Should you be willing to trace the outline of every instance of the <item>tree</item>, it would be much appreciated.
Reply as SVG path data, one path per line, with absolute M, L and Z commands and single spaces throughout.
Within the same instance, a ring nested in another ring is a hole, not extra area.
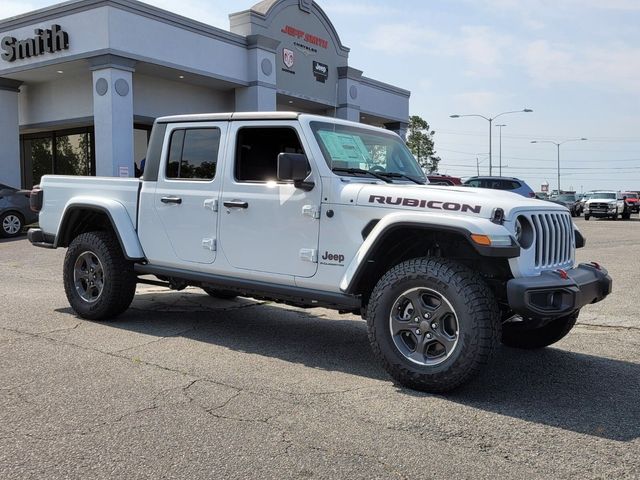
M 433 137 L 436 131 L 430 130 L 429 124 L 419 116 L 415 115 L 410 117 L 407 140 L 407 145 L 420 164 L 428 174 L 437 170 L 440 158 L 436 155 Z

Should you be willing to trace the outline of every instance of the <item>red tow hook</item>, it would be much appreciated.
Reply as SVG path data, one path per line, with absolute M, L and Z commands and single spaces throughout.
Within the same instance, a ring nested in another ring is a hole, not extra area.
M 601 270 L 601 265 L 596 262 L 591 262 L 590 261 L 591 265 L 593 265 L 596 270 Z
M 569 276 L 567 272 L 563 269 L 557 269 L 556 271 L 563 280 L 568 280 L 569 278 Z

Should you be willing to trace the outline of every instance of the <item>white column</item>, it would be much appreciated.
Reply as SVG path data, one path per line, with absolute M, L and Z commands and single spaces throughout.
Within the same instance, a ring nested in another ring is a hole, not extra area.
M 250 82 L 248 86 L 235 89 L 235 111 L 275 111 L 277 93 L 275 64 L 275 54 L 279 41 L 259 35 L 251 35 L 247 37 L 248 45 L 247 59 L 248 63 L 248 71 Z
M 8 79 L 0 78 L 0 182 L 13 187 L 20 188 L 21 184 L 20 148 L 18 102 L 19 87 L 22 82 Z M 30 188 L 31 184 L 25 187 Z
M 362 75 L 362 71 L 356 69 L 351 67 L 338 67 L 338 93 L 336 115 L 339 118 L 356 122 L 360 122 L 360 108 L 359 95 L 360 79 Z
M 133 105 L 132 74 L 133 68 L 131 62 L 117 62 L 118 58 L 109 55 L 92 60 L 94 125 L 95 134 L 96 176 L 134 177 Z

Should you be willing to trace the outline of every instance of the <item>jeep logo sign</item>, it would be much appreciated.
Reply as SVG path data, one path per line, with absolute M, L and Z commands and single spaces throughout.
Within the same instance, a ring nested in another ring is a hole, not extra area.
M 7 62 L 12 62 L 16 60 L 21 60 L 48 53 L 53 53 L 69 49 L 69 35 L 59 25 L 53 24 L 50 29 L 34 29 L 35 37 L 22 40 L 18 40 L 14 37 L 6 36 L 0 42 L 0 46 L 4 52 L 0 57 Z
M 315 61 L 313 61 L 313 73 L 315 77 L 318 82 L 325 83 L 328 77 L 329 69 L 328 65 Z

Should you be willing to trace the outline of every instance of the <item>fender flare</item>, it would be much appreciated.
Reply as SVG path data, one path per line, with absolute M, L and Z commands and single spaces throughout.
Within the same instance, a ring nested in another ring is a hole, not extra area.
M 141 245 L 135 228 L 125 206 L 121 203 L 115 200 L 103 198 L 89 197 L 74 197 L 68 201 L 64 208 L 54 244 L 54 248 L 62 246 L 64 233 L 69 227 L 68 223 L 73 212 L 77 210 L 87 210 L 104 213 L 108 218 L 117 237 L 125 257 L 129 260 L 139 261 L 145 259 L 145 255 Z
M 391 230 L 404 227 L 417 227 L 427 230 L 454 233 L 458 234 L 466 239 L 479 255 L 487 257 L 514 258 L 520 255 L 520 249 L 513 241 L 511 246 L 481 246 L 471 240 L 471 234 L 490 235 L 508 235 L 509 233 L 503 226 L 493 223 L 489 219 L 446 215 L 436 215 L 425 213 L 390 213 L 384 217 L 376 224 L 358 250 L 349 264 L 340 282 L 340 290 L 345 293 L 350 293 L 359 280 L 360 274 L 364 271 L 369 259 L 374 253 L 380 242 Z

